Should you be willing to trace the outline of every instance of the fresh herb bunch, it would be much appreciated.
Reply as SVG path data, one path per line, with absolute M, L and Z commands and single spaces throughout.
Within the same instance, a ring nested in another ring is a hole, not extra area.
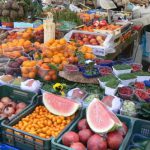
M 126 64 L 118 64 L 120 65 L 116 65 L 112 66 L 115 68 L 113 69 L 120 70 L 124 70 L 131 69 L 131 66 Z
M 74 22 L 78 25 L 82 25 L 84 23 L 82 21 L 77 14 L 78 13 L 73 12 L 69 9 L 66 9 L 62 10 L 59 11 L 57 10 L 58 11 L 54 10 L 51 10 L 52 14 L 53 12 L 54 20 L 55 22 L 59 22 L 63 20 L 64 21 L 69 21 Z
M 114 89 L 117 88 L 118 84 L 119 86 L 119 80 L 112 79 L 111 81 L 110 79 L 110 81 L 106 83 L 106 86 Z
M 125 74 L 122 74 L 118 76 L 120 78 L 118 79 L 124 80 L 135 79 L 137 77 L 133 74 L 129 73 Z
M 150 76 L 150 72 L 146 72 L 140 71 L 142 72 L 135 72 L 134 75 L 139 76 Z
M 117 81 L 117 78 L 113 75 L 106 75 L 108 76 L 104 76 L 100 78 L 99 78 L 101 82 L 107 82 L 114 79 L 115 80 L 116 79 Z
M 140 103 L 137 110 L 138 110 L 139 117 L 140 116 L 143 120 L 143 118 L 146 119 L 150 120 L 150 103 Z

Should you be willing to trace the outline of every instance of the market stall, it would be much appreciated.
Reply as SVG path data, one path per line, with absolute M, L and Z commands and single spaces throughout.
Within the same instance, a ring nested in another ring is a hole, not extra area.
M 133 17 L 131 12 L 111 10 L 94 9 L 96 4 L 92 1 L 86 1 L 82 3 L 78 1 L 46 1 L 43 5 L 41 1 L 21 0 L 11 0 L 7 1 L 0 1 L 2 7 L 0 32 L 0 149 L 9 150 L 77 150 L 132 150 L 136 149 L 143 150 L 150 150 L 150 67 L 147 71 L 141 63 L 135 62 L 137 53 L 139 46 L 143 25 L 139 23 L 133 24 Z M 89 8 L 94 4 L 93 9 Z M 101 2 L 101 6 L 105 4 Z

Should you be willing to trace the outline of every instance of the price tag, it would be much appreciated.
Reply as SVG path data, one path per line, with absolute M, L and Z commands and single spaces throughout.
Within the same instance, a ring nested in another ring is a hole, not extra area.
M 93 53 L 98 56 L 105 56 L 106 55 L 105 50 L 104 48 L 98 47 L 93 47 Z

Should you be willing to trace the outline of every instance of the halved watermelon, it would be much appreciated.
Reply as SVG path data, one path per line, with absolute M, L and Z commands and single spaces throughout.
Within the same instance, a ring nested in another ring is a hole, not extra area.
M 121 126 L 121 122 L 120 121 L 115 114 L 108 110 L 108 108 L 99 100 L 95 98 L 89 105 L 87 109 L 86 115 L 87 119 L 87 121 L 90 127 L 94 132 L 99 133 L 108 133 L 106 132 L 113 130 L 111 129 L 116 129 L 116 126 Z
M 80 105 L 80 104 L 66 98 L 64 98 L 60 96 L 58 96 L 54 94 L 48 93 L 47 92 L 43 94 L 43 102 L 46 108 L 52 113 L 56 115 L 64 116 L 68 117 L 66 116 L 70 116 L 72 115 L 77 111 Z

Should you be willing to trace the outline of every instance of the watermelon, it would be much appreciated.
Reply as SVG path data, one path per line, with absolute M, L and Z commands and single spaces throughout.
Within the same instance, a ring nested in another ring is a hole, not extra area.
M 90 127 L 94 132 L 102 134 L 102 133 L 106 133 L 115 129 L 122 126 L 122 123 L 121 122 L 113 112 L 109 111 L 105 104 L 104 104 L 99 100 L 95 98 L 89 105 L 87 109 L 86 114 L 87 121 Z
M 46 108 L 52 113 L 56 115 L 65 116 L 65 117 L 73 115 L 78 109 L 80 105 L 79 103 L 73 101 L 63 97 L 55 95 L 56 94 L 53 94 L 45 92 L 43 95 L 43 102 Z

